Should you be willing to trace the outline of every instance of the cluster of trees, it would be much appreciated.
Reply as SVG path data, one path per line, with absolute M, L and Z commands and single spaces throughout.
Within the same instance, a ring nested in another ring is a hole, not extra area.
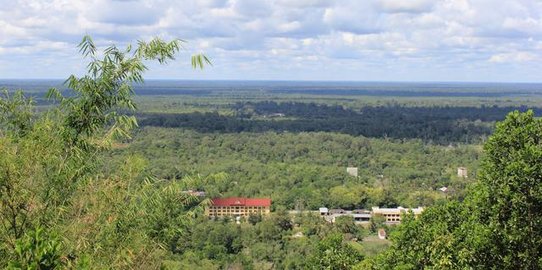
M 447 196 L 462 197 L 465 186 L 474 175 L 480 153 L 476 146 L 461 146 L 453 147 L 425 144 L 419 140 L 395 141 L 329 133 L 244 133 L 234 134 L 200 133 L 188 130 L 147 127 L 140 130 L 129 145 L 114 150 L 112 160 L 120 160 L 109 164 L 114 169 L 126 156 L 139 155 L 146 157 L 150 163 L 148 173 L 160 178 L 186 182 L 185 177 L 200 174 L 202 180 L 188 188 L 205 190 L 212 196 L 271 196 L 275 207 L 293 209 L 297 208 L 314 209 L 324 206 L 346 208 L 365 208 L 375 206 L 427 206 Z M 471 178 L 465 179 L 456 176 L 457 168 L 467 164 L 471 173 Z M 205 180 L 207 176 L 225 172 L 224 179 L 220 182 Z M 347 166 L 356 166 L 359 170 L 359 177 L 349 176 L 346 172 Z M 450 191 L 447 195 L 436 189 L 447 186 Z
M 527 107 L 417 107 L 407 107 L 398 105 L 382 106 L 367 106 L 358 111 L 341 106 L 311 103 L 291 102 L 279 103 L 268 101 L 254 103 L 246 102 L 232 105 L 236 115 L 224 115 L 217 112 L 198 112 L 177 114 L 165 113 L 143 113 L 139 114 L 141 126 L 175 127 L 192 129 L 201 132 L 211 132 L 228 133 L 251 132 L 256 133 L 269 131 L 282 132 L 331 132 L 342 133 L 356 136 L 375 137 L 379 138 L 386 137 L 398 139 L 411 138 L 418 138 L 428 142 L 433 142 L 441 144 L 460 143 L 480 143 L 492 132 L 494 122 L 502 120 L 509 111 L 517 110 L 526 111 Z M 262 116 L 270 115 L 275 113 L 283 113 L 286 119 L 262 119 Z M 541 115 L 541 110 L 536 110 L 537 115 Z
M 238 224 L 228 219 L 210 220 L 204 217 L 199 219 L 177 243 L 172 250 L 171 259 L 165 261 L 164 265 L 173 269 L 323 269 L 350 269 L 372 255 L 364 249 L 362 238 L 371 232 L 367 229 L 355 225 L 352 219 L 346 217 L 340 218 L 333 224 L 326 222 L 318 215 L 310 214 L 290 215 L 280 211 L 268 217 L 261 217 L 252 216 Z M 386 248 L 383 246 L 376 249 Z
M 298 86 L 286 85 L 267 90 L 271 93 L 296 94 L 326 96 L 351 96 L 404 97 L 482 97 L 486 98 L 491 97 L 508 97 L 520 95 L 538 95 L 540 90 L 535 84 L 484 84 L 470 84 L 422 83 L 371 83 L 365 82 L 360 85 L 349 85 L 345 82 L 333 82 L 326 85 L 325 83 L 316 83 L 313 85 Z M 310 82 L 305 83 L 310 85 Z
M 542 119 L 536 119 L 532 112 L 524 113 L 514 112 L 509 115 L 506 120 L 498 125 L 496 130 L 484 147 L 486 154 L 477 182 L 463 202 L 455 201 L 444 202 L 423 212 L 420 218 L 407 217 L 393 238 L 393 246 L 375 259 L 366 261 L 364 267 L 375 269 L 542 269 L 542 168 Z
M 227 219 L 221 220 L 210 220 L 204 217 L 198 220 L 178 242 L 171 258 L 163 263 L 173 269 L 297 269 L 318 268 L 324 265 L 319 261 L 328 258 L 330 266 L 338 262 L 341 252 L 349 252 L 350 261 L 344 261 L 350 266 L 362 260 L 363 254 L 353 249 L 349 243 L 354 234 L 346 233 L 341 226 L 333 226 L 315 215 L 298 216 L 294 219 L 285 213 L 273 213 L 270 217 L 255 219 L 253 223 L 244 221 L 238 224 Z M 318 247 L 321 241 L 330 241 L 331 237 L 336 241 L 329 244 L 334 247 Z M 366 232 L 354 225 L 352 233 L 362 236 Z M 330 248 L 335 248 L 332 254 L 321 254 Z
M 144 173 L 144 160 L 129 156 L 115 171 L 104 173 L 102 155 L 116 140 L 129 138 L 130 130 L 136 126 L 135 118 L 119 113 L 118 109 L 134 110 L 132 83 L 142 83 L 142 75 L 146 67 L 143 60 L 156 60 L 162 64 L 172 59 L 181 46 L 180 39 L 169 42 L 157 39 L 147 42 L 140 41 L 136 47 L 129 46 L 123 51 L 112 45 L 100 54 L 90 38 L 86 36 L 79 46 L 82 54 L 90 59 L 87 75 L 80 77 L 70 76 L 65 84 L 73 91 L 67 98 L 54 88 L 49 91 L 48 97 L 56 101 L 56 105 L 38 114 L 31 98 L 26 98 L 23 92 L 10 93 L 5 90 L 0 100 L 0 203 L 0 268 L 17 269 L 47 269 L 70 268 L 80 269 L 109 268 L 158 268 L 168 252 L 163 247 L 175 240 L 190 226 L 194 215 L 201 211 L 201 202 L 183 193 L 179 183 L 160 181 Z M 201 67 L 206 60 L 203 56 L 194 56 L 193 64 Z

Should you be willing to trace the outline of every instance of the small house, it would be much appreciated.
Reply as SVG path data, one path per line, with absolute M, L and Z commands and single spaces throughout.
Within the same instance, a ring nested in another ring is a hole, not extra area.
M 457 174 L 459 178 L 460 177 L 467 178 L 468 177 L 468 173 L 467 168 L 463 167 L 459 167 L 457 170 Z
M 348 175 L 349 174 L 351 176 L 357 177 L 358 175 L 358 168 L 356 167 L 347 167 L 346 171 Z
M 319 207 L 319 211 L 320 215 L 325 216 L 329 215 L 329 211 L 328 208 L 324 207 L 321 207 L 320 209 Z

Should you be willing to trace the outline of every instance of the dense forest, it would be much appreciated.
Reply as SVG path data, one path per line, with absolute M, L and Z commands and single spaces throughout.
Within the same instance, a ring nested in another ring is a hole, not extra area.
M 224 173 L 229 180 L 221 184 L 213 182 L 190 187 L 208 191 L 215 196 L 239 195 L 246 196 L 271 196 L 275 207 L 293 209 L 297 206 L 313 210 L 323 206 L 348 208 L 369 208 L 373 206 L 419 206 L 428 205 L 447 196 L 461 197 L 468 180 L 456 176 L 457 167 L 469 165 L 473 177 L 480 152 L 476 146 L 445 146 L 424 144 L 421 140 L 398 141 L 360 137 L 331 133 L 277 133 L 273 132 L 257 133 L 244 132 L 235 134 L 203 133 L 187 130 L 147 127 L 137 132 L 132 142 L 111 152 L 114 158 L 121 160 L 125 157 L 134 155 L 146 157 L 149 163 L 148 173 L 160 178 L 178 180 L 195 174 L 206 175 Z M 359 177 L 351 177 L 345 172 L 348 166 L 359 167 Z M 450 187 L 450 192 L 446 195 L 436 189 L 445 186 Z M 119 165 L 111 162 L 113 168 Z
M 427 142 L 432 142 L 440 144 L 461 143 L 480 143 L 491 133 L 494 122 L 503 119 L 508 112 L 516 110 L 525 111 L 529 108 L 523 106 L 513 107 L 427 107 L 383 106 L 367 106 L 358 111 L 341 106 L 311 103 L 269 102 L 260 102 L 256 103 L 246 102 L 232 105 L 235 115 L 224 115 L 217 112 L 198 112 L 177 114 L 171 113 L 144 113 L 138 115 L 142 126 L 176 127 L 192 129 L 201 132 L 235 133 L 244 132 L 251 132 L 256 133 L 269 131 L 282 132 L 333 132 L 365 137 L 405 139 L 419 138 Z M 539 108 L 534 111 L 538 115 L 542 114 Z

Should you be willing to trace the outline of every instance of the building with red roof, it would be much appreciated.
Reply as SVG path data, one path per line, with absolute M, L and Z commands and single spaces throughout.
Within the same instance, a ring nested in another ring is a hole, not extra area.
M 210 217 L 238 216 L 248 216 L 251 214 L 255 214 L 266 215 L 270 213 L 271 199 L 267 198 L 253 198 L 233 197 L 228 198 L 216 198 L 212 199 L 211 204 L 206 210 L 206 214 Z

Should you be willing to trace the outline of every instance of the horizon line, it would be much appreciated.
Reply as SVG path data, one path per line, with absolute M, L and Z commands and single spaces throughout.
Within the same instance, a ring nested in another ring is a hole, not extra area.
M 439 83 L 462 84 L 470 84 L 468 83 L 477 84 L 542 84 L 542 81 L 469 81 L 441 80 L 443 81 L 436 80 L 432 81 L 432 80 L 381 80 L 317 80 L 301 79 L 297 80 L 285 79 L 179 79 L 157 78 L 149 78 L 144 81 L 176 81 L 183 82 L 181 81 L 190 82 L 234 82 L 309 82 L 332 83 Z M 65 81 L 65 78 L 0 78 L 0 81 L 8 81 L 12 80 L 27 81 Z

